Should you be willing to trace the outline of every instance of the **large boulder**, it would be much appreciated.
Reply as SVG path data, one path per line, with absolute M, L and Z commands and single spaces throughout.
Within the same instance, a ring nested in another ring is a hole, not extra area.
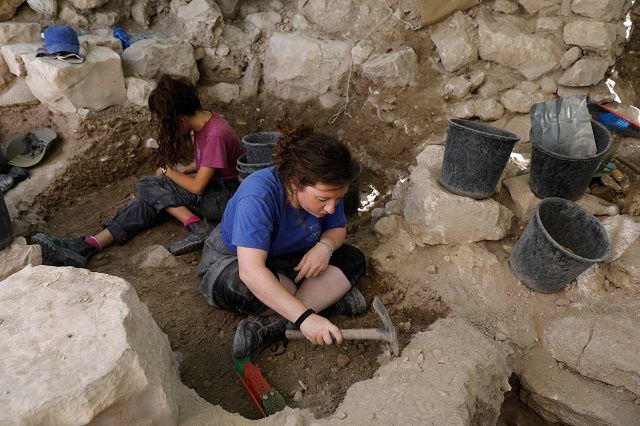
M 330 90 L 339 92 L 349 73 L 351 50 L 351 45 L 342 41 L 316 39 L 298 34 L 274 33 L 268 42 L 265 54 L 263 74 L 266 90 L 283 99 L 301 102 L 316 98 Z
M 161 75 L 166 73 L 185 77 L 191 80 L 195 84 L 199 78 L 199 73 L 195 59 L 193 45 L 179 43 L 168 39 L 152 38 L 150 39 L 140 40 L 123 51 L 122 58 L 122 65 L 125 76 L 135 76 L 147 79 L 157 79 Z
M 453 72 L 478 61 L 478 51 L 476 39 L 475 22 L 469 17 L 461 12 L 457 12 L 451 17 L 441 23 L 436 25 L 430 34 L 430 36 L 435 45 L 442 64 L 447 71 Z
M 109 2 L 109 0 L 71 0 L 71 2 L 75 8 L 82 10 L 85 10 L 94 9 L 102 6 Z
M 2 0 L 0 3 L 0 21 L 7 21 L 13 18 L 15 14 L 17 9 L 25 0 Z
M 11 73 L 16 76 L 26 76 L 26 71 L 22 55 L 31 53 L 35 53 L 42 43 L 17 43 L 15 44 L 8 44 L 0 47 L 0 54 L 6 63 Z
M 40 36 L 41 26 L 37 23 L 26 23 L 4 22 L 0 22 L 0 46 L 12 43 L 26 43 L 39 41 L 42 42 Z
M 543 35 L 534 34 L 526 28 L 531 24 L 526 19 L 509 16 L 501 16 L 482 13 L 477 17 L 479 44 L 479 55 L 482 60 L 491 61 L 517 69 L 524 64 L 532 62 L 549 62 L 558 63 L 564 52 L 562 46 L 557 41 L 550 39 Z
M 390 87 L 402 87 L 412 85 L 416 78 L 418 72 L 417 59 L 417 55 L 411 47 L 404 46 L 391 52 L 378 55 L 372 55 L 362 66 L 362 71 L 364 76 L 383 85 Z
M 5 279 L 15 273 L 19 271 L 28 265 L 42 265 L 42 253 L 39 245 L 27 245 L 26 241 L 24 237 L 18 237 L 7 247 L 0 251 L 0 281 Z
M 184 39 L 197 46 L 213 46 L 215 38 L 214 30 L 218 25 L 222 23 L 222 14 L 217 4 L 212 0 L 192 0 L 189 4 L 179 7 L 177 13 L 177 17 L 183 22 L 184 34 Z
M 57 0 L 26 0 L 30 8 L 44 17 L 48 19 L 55 18 L 57 13 Z
M 0 282 L 0 310 L 2 317 L 0 332 L 0 382 L 6 390 L 0 399 L 0 424 L 140 424 L 175 425 L 179 416 L 175 393 L 181 385 L 168 340 L 155 323 L 147 308 L 138 298 L 132 286 L 120 278 L 69 267 L 30 266 Z
M 418 155 L 416 167 L 411 171 L 409 188 L 406 195 L 404 213 L 405 220 L 419 237 L 423 243 L 432 245 L 479 241 L 484 240 L 499 240 L 505 237 L 511 225 L 513 215 L 511 211 L 492 199 L 477 200 L 467 197 L 456 195 L 445 190 L 439 183 L 439 179 L 445 147 L 437 145 L 426 146 L 422 153 Z
M 27 83 L 35 97 L 50 108 L 63 113 L 73 113 L 82 108 L 98 111 L 114 105 L 124 104 L 127 99 L 126 91 L 120 56 L 109 48 L 98 46 L 91 46 L 86 50 L 87 54 L 83 63 L 75 64 L 49 59 L 37 59 L 34 54 L 22 55 L 27 71 Z

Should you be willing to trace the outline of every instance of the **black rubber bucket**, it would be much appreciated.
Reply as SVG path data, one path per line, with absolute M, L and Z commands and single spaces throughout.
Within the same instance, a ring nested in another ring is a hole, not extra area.
M 459 119 L 450 119 L 448 123 L 448 131 L 440 179 L 442 186 L 452 193 L 477 199 L 487 198 L 492 195 L 513 148 L 515 144 L 520 138 L 515 134 L 496 127 L 481 123 Z
M 595 217 L 574 203 L 561 198 L 552 197 L 543 199 L 537 206 L 535 213 L 513 249 L 509 259 L 511 268 L 523 284 L 539 292 L 550 293 L 560 290 L 592 265 L 607 258 L 611 250 L 611 242 L 607 231 Z
M 247 162 L 247 155 L 246 153 L 237 158 L 236 169 L 239 174 L 239 181 L 243 180 L 252 173 L 258 170 L 269 167 L 274 165 L 273 161 L 265 163 L 255 164 Z
M 272 162 L 271 155 L 276 146 L 279 139 L 279 132 L 259 132 L 246 135 L 241 139 L 246 152 L 247 159 L 247 163 L 254 164 L 263 164 Z
M 0 250 L 4 249 L 13 242 L 15 236 L 14 231 L 12 225 L 12 221 L 7 208 L 4 198 L 2 194 L 0 194 Z
M 597 148 L 597 153 L 591 156 L 580 158 L 573 158 L 553 152 L 541 146 L 539 140 L 532 140 L 532 149 L 529 182 L 532 191 L 541 198 L 552 197 L 557 197 L 569 200 L 575 200 L 581 197 L 588 186 L 601 161 L 608 153 L 612 145 L 612 138 L 610 132 L 601 124 L 593 120 L 591 122 Z

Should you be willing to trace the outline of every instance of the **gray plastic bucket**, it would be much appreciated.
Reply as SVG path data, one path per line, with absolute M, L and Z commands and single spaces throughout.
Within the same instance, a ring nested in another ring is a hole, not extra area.
M 247 154 L 243 154 L 237 159 L 236 168 L 239 174 L 239 181 L 243 180 L 252 173 L 258 170 L 272 166 L 275 163 L 271 162 L 257 164 L 247 163 Z
M 12 221 L 7 208 L 4 198 L 2 194 L 0 194 L 0 250 L 4 249 L 13 242 L 15 236 L 14 231 L 12 225 Z
M 612 138 L 610 132 L 602 125 L 592 119 L 591 123 L 597 148 L 597 153 L 591 156 L 580 158 L 573 158 L 553 152 L 541 146 L 540 141 L 532 139 L 532 148 L 529 181 L 532 191 L 541 198 L 552 197 L 557 197 L 569 200 L 575 200 L 581 197 L 589 184 L 603 158 L 607 155 L 612 145 Z
M 496 185 L 508 160 L 514 145 L 520 138 L 515 134 L 496 127 L 481 123 L 459 119 L 452 119 L 447 122 L 449 124 L 440 179 L 442 186 L 452 193 L 477 199 L 489 198 L 493 193 Z
M 574 203 L 561 198 L 551 197 L 543 200 L 537 205 L 535 213 L 513 249 L 509 259 L 511 268 L 521 281 L 530 288 L 543 293 L 550 293 L 560 290 L 592 265 L 607 258 L 611 250 L 611 242 L 608 234 L 597 218 Z
M 247 163 L 254 164 L 264 164 L 272 161 L 271 155 L 276 146 L 279 139 L 279 132 L 259 132 L 246 135 L 241 139 L 246 152 L 247 159 Z

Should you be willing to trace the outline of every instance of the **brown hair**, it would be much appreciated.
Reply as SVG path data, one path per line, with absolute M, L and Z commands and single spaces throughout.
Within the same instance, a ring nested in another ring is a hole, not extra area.
M 189 79 L 182 77 L 165 74 L 158 79 L 156 88 L 150 93 L 148 104 L 150 111 L 160 121 L 159 130 L 159 138 L 160 154 L 164 162 L 165 166 L 187 157 L 191 154 L 191 136 L 180 134 L 180 124 L 179 120 L 181 116 L 193 116 L 202 107 L 197 90 Z
M 319 183 L 336 187 L 349 185 L 358 178 L 360 171 L 358 163 L 353 159 L 349 150 L 344 144 L 333 137 L 325 134 L 314 132 L 312 126 L 306 125 L 294 125 L 279 128 L 280 132 L 279 142 L 273 153 L 273 159 L 276 165 L 276 170 L 279 174 L 288 197 L 292 197 L 291 183 L 295 179 L 300 186 L 313 186 Z

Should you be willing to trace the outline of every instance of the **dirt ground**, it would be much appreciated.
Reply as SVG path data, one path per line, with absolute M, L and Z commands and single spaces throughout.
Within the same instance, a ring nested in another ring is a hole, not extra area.
M 314 124 L 317 130 L 338 136 L 346 142 L 363 165 L 362 184 L 363 210 L 348 218 L 348 240 L 369 255 L 380 243 L 372 230 L 370 212 L 373 207 L 382 207 L 390 198 L 390 190 L 400 178 L 408 176 L 408 169 L 429 138 L 444 138 L 447 124 L 440 88 L 441 72 L 428 64 L 435 48 L 423 32 L 401 31 L 407 42 L 415 47 L 421 64 L 416 89 L 387 89 L 356 79 L 351 81 L 349 111 L 351 117 L 343 115 L 332 125 L 327 122 L 336 110 L 324 110 L 316 103 L 295 105 L 261 93 L 256 99 L 238 104 L 224 105 L 203 101 L 227 119 L 239 135 L 276 129 L 278 124 L 292 120 Z M 29 234 L 44 232 L 63 238 L 90 235 L 100 230 L 100 224 L 135 195 L 135 183 L 139 177 L 153 173 L 159 164 L 155 150 L 145 147 L 146 139 L 156 136 L 154 123 L 145 109 L 131 106 L 110 108 L 77 121 L 54 115 L 40 106 L 6 108 L 0 111 L 0 145 L 4 148 L 18 134 L 41 127 L 53 127 L 60 137 L 43 163 L 55 161 L 63 143 L 88 147 L 70 166 L 64 176 L 52 182 L 37 200 L 22 200 L 20 212 L 40 215 L 43 221 L 28 228 Z M 155 243 L 167 247 L 187 234 L 181 224 L 170 221 L 158 227 L 145 231 L 121 247 L 111 247 L 91 259 L 87 269 L 122 277 L 132 284 L 160 327 L 168 336 L 173 350 L 181 354 L 180 372 L 183 382 L 209 402 L 252 419 L 261 418 L 260 414 L 236 375 L 230 352 L 236 326 L 243 316 L 211 308 L 198 293 L 195 269 L 200 259 L 200 252 L 179 257 L 177 267 L 166 270 L 141 269 L 133 260 L 136 254 Z M 314 347 L 303 341 L 292 341 L 283 355 L 275 355 L 268 349 L 252 357 L 270 384 L 284 396 L 287 405 L 310 409 L 318 418 L 332 413 L 353 383 L 372 377 L 388 347 L 378 342 L 346 343 L 340 346 Z M 381 296 L 397 327 L 402 348 L 414 333 L 425 330 L 435 319 L 448 315 L 449 309 L 434 292 L 429 299 L 412 302 L 394 297 L 393 277 L 379 275 L 371 265 L 359 286 L 369 303 L 377 295 Z M 624 102 L 639 105 L 633 89 L 639 84 L 640 46 L 635 36 L 617 67 L 618 74 L 615 78 L 625 90 Z M 517 397 L 517 381 L 505 405 L 501 425 L 545 424 L 520 405 Z M 331 317 L 341 328 L 376 327 L 381 323 L 374 311 L 358 317 Z M 400 23 L 391 20 L 385 32 L 391 34 Z M 391 105 L 386 115 L 380 113 L 380 104 Z M 502 244 L 489 245 L 499 252 Z M 299 390 L 303 398 L 293 398 Z M 380 194 L 371 202 L 367 201 L 375 194 Z

